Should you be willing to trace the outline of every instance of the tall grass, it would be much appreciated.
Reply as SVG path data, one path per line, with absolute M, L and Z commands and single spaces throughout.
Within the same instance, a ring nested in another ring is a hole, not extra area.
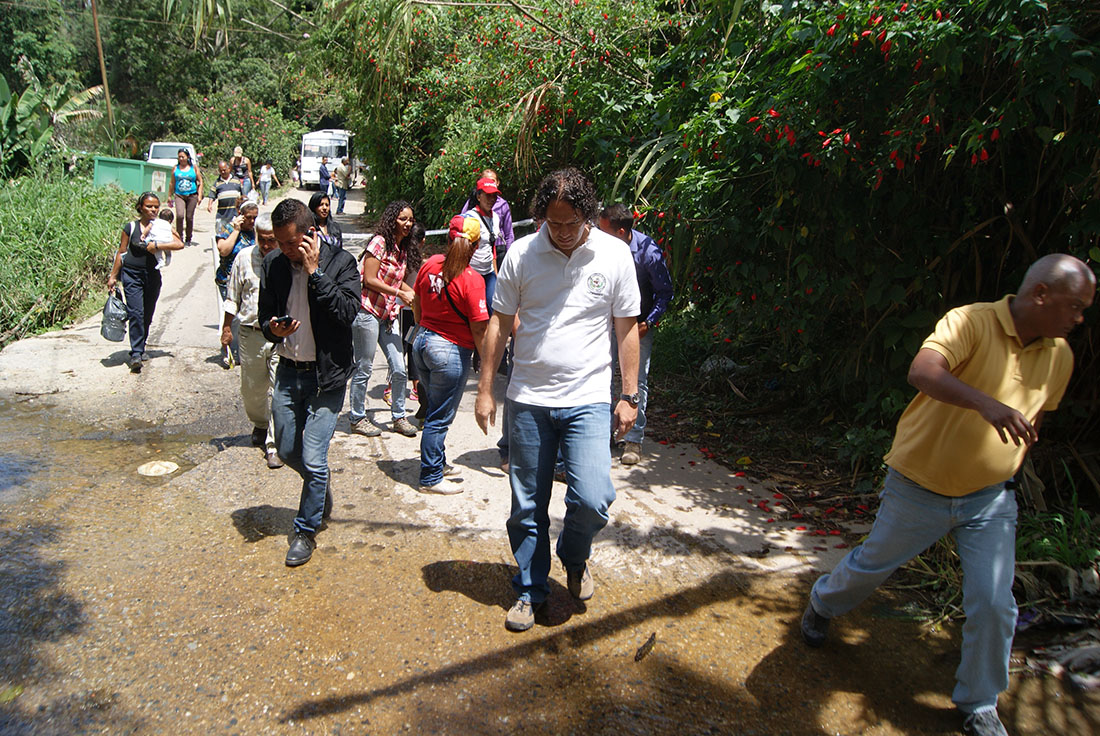
M 0 347 L 25 335 L 36 333 L 65 322 L 91 290 L 103 289 L 119 239 L 121 227 L 133 215 L 132 196 L 114 187 L 94 188 L 89 179 L 65 177 L 59 174 L 30 174 L 0 185 Z

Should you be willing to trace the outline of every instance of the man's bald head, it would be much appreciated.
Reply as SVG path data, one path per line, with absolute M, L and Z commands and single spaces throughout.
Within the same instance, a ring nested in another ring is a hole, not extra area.
M 1019 289 L 1019 294 L 1030 294 L 1038 284 L 1044 284 L 1052 290 L 1064 293 L 1076 291 L 1087 285 L 1095 286 L 1096 280 L 1092 270 L 1081 260 L 1066 254 L 1049 254 L 1035 261 L 1027 271 Z
M 1096 277 L 1088 265 L 1076 258 L 1065 254 L 1051 254 L 1038 259 L 1028 270 L 1017 294 L 1010 307 L 1018 330 L 1018 335 L 1025 344 L 1038 337 L 1050 338 L 1067 337 L 1074 327 L 1083 321 L 1083 313 L 1093 302 L 1096 290 Z

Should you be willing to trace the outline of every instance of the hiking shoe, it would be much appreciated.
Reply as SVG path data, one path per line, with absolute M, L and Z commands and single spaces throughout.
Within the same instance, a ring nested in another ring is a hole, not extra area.
M 641 458 L 641 450 L 640 443 L 632 442 L 624 442 L 623 450 L 620 459 L 622 465 L 630 465 L 637 464 Z
M 316 546 L 313 534 L 305 532 L 296 532 L 290 544 L 290 547 L 286 556 L 285 565 L 292 567 L 299 566 L 306 563 L 311 559 L 312 553 Z
M 513 605 L 507 613 L 505 625 L 509 631 L 520 632 L 528 630 L 534 625 L 536 614 L 540 612 L 545 605 L 545 601 L 534 605 L 531 601 L 524 598 L 519 598 Z
M 136 374 L 141 372 L 143 364 L 141 360 L 140 356 L 133 356 L 128 360 L 128 365 L 130 372 Z
M 368 437 L 376 437 L 382 435 L 382 430 L 371 422 L 365 418 L 350 424 L 350 432 Z
M 386 405 L 391 405 L 392 395 L 392 387 L 388 385 L 384 391 L 383 400 Z
M 1007 732 L 999 718 L 995 709 L 989 709 L 967 714 L 963 724 L 963 733 L 975 736 L 1008 736 Z
M 594 591 L 594 585 L 587 564 L 580 570 L 566 570 L 567 576 L 567 587 L 570 593 L 575 599 L 583 601 L 590 599 L 593 595 Z
M 255 447 L 264 447 L 267 439 L 267 429 L 266 428 L 254 428 L 251 434 L 251 444 Z
M 393 421 L 391 427 L 393 431 L 408 437 L 415 437 L 418 429 L 409 422 L 407 418 L 403 417 Z
M 273 449 L 266 452 L 266 464 L 269 469 L 277 469 L 284 466 L 283 462 L 276 451 Z
M 800 624 L 801 634 L 806 644 L 816 648 L 821 647 L 825 642 L 830 619 L 817 613 L 813 607 L 812 602 L 808 602 Z

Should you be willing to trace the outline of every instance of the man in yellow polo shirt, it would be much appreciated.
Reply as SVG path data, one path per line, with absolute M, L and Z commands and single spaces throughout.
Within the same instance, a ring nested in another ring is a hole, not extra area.
M 1096 277 L 1085 263 L 1068 255 L 1051 254 L 1031 265 L 1017 293 L 995 302 L 970 304 L 947 312 L 912 362 L 907 379 L 919 392 L 901 416 L 892 448 L 885 457 L 888 469 L 875 522 L 868 537 L 814 585 L 800 626 L 804 640 L 812 647 L 824 645 L 829 620 L 854 608 L 896 569 L 949 533 L 955 538 L 962 567 L 965 622 L 957 682 L 951 698 L 964 717 L 963 731 L 981 736 L 1005 736 L 1005 730 L 996 713 L 997 695 L 1007 687 L 1009 658 L 1017 611 L 1012 592 L 1017 507 L 1013 492 L 1005 488 L 1037 437 L 1043 413 L 1057 408 L 1072 372 L 1073 358 L 1065 337 L 1081 321 L 1096 292 Z

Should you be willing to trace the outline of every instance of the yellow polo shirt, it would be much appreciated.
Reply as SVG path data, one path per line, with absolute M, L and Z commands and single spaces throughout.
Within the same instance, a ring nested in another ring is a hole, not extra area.
M 993 303 L 977 303 L 953 309 L 943 317 L 921 347 L 934 350 L 946 358 L 951 373 L 966 384 L 1021 412 L 1028 420 L 1034 422 L 1040 410 L 1049 411 L 1056 409 L 1065 391 L 1073 366 L 1073 355 L 1065 339 L 1039 338 L 1024 346 L 1018 338 L 1009 307 L 1013 294 Z M 927 489 L 946 496 L 959 497 L 1011 478 L 1022 463 L 1028 446 L 1002 442 L 998 433 L 978 412 L 938 401 L 919 392 L 900 417 L 892 447 L 883 460 L 890 466 Z

